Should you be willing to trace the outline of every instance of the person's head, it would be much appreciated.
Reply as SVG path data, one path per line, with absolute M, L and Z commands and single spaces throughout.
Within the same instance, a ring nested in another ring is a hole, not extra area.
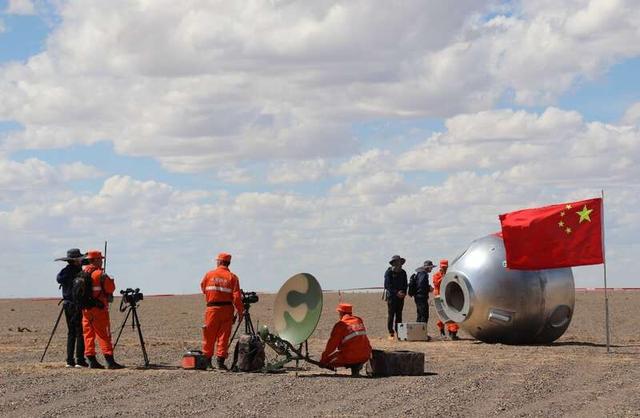
M 336 310 L 340 318 L 347 314 L 351 315 L 353 312 L 353 307 L 351 304 L 345 303 L 341 303 L 337 306 Z
M 448 268 L 448 260 L 446 259 L 441 259 L 439 265 L 440 265 L 440 269 L 444 275 L 446 272 Z
M 426 272 L 430 273 L 433 269 L 435 266 L 431 260 L 426 260 L 423 265 L 423 269 L 424 268 Z
M 68 264 L 79 267 L 83 266 L 82 265 L 82 258 L 77 258 L 79 259 L 72 259 L 68 260 Z
M 216 257 L 217 266 L 224 266 L 228 267 L 230 265 L 232 256 L 230 254 L 222 252 L 223 253 L 218 254 L 217 259 Z
M 389 263 L 392 267 L 395 270 L 399 270 L 405 262 L 406 260 L 398 255 L 394 255 L 389 262 Z
M 95 266 L 93 267 L 101 268 L 102 266 L 103 260 L 104 258 L 100 250 L 91 250 L 87 252 L 86 259 L 88 260 L 89 264 Z

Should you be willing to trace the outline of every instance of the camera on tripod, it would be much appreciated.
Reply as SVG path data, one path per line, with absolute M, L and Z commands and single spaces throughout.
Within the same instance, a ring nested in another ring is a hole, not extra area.
M 143 293 L 141 293 L 139 288 L 134 289 L 130 288 L 119 291 L 122 296 L 122 302 L 126 303 L 130 305 L 135 305 L 140 301 L 144 299 Z
M 244 305 L 248 305 L 256 303 L 259 301 L 259 297 L 255 291 L 246 292 L 242 290 L 241 289 L 242 295 L 242 302 Z
M 131 325 L 133 329 L 137 329 L 138 336 L 143 355 L 145 367 L 149 367 L 149 359 L 146 350 L 145 344 L 137 311 L 137 303 L 145 298 L 142 292 L 141 293 L 139 288 L 132 289 L 131 287 L 124 290 L 119 290 L 122 296 L 119 310 L 126 313 L 121 325 L 113 348 L 115 349 L 120 339 L 123 330 L 130 316 L 132 317 Z

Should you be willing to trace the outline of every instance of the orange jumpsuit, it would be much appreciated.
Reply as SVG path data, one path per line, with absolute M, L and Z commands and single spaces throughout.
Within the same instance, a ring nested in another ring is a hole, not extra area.
M 100 269 L 92 265 L 88 265 L 83 269 L 87 272 L 91 273 L 92 287 L 92 297 L 102 302 L 103 307 L 86 308 L 82 310 L 82 322 L 85 347 L 85 356 L 96 356 L 95 342 L 96 336 L 103 355 L 113 355 L 113 351 L 111 339 L 110 320 L 108 306 L 108 298 L 115 290 L 115 282 Z
M 345 314 L 333 327 L 332 332 L 325 349 L 321 357 L 320 364 L 327 365 L 333 367 L 343 367 L 356 365 L 364 363 L 369 360 L 371 353 L 371 348 L 362 319 L 356 316 L 349 314 Z
M 207 304 L 205 312 L 203 331 L 203 354 L 209 358 L 213 356 L 214 343 L 216 347 L 216 356 L 225 359 L 228 355 L 228 345 L 233 323 L 234 307 L 238 314 L 238 319 L 241 320 L 244 310 L 238 277 L 230 271 L 228 267 L 220 265 L 215 269 L 206 273 L 201 282 L 201 289 L 205 297 Z
M 439 270 L 434 274 L 432 279 L 434 288 L 433 292 L 435 297 L 439 297 L 440 293 L 440 287 L 443 276 L 442 272 Z M 459 325 L 454 322 L 447 322 L 447 329 L 449 333 L 457 333 L 459 329 Z M 442 331 L 444 328 L 444 323 L 439 319 L 436 324 L 439 330 Z

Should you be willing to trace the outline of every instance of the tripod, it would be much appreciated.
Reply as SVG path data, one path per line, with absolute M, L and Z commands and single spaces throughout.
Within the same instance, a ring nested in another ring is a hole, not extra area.
M 47 344 L 43 353 L 40 360 L 40 363 L 42 363 L 47 352 L 50 344 L 59 324 L 62 315 L 64 311 L 64 304 L 61 308 L 58 316 L 52 331 Z M 58 305 L 60 305 L 63 301 L 63 300 L 59 300 Z
M 123 308 L 123 304 L 126 298 L 124 294 L 121 301 L 120 312 L 128 311 L 120 327 L 119 332 L 113 347 L 114 351 L 117 345 L 123 330 L 130 315 L 133 311 L 132 319 L 131 323 L 132 329 L 137 329 L 138 336 L 143 355 L 144 361 L 144 366 L 149 368 L 149 361 L 145 346 L 143 335 L 141 329 L 140 321 L 137 312 L 137 303 L 134 298 L 130 299 L 128 306 Z
M 252 335 L 256 335 L 254 326 L 251 318 L 250 311 L 250 303 L 244 303 L 244 315 L 242 321 L 238 322 L 238 323 L 233 334 L 229 341 L 229 345 L 228 348 L 231 346 L 232 342 L 236 335 L 239 329 L 244 321 L 245 327 L 245 334 Z

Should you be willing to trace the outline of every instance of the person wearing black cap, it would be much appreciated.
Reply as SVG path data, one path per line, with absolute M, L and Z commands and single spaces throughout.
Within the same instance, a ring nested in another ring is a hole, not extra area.
M 411 277 L 409 284 L 409 295 L 414 297 L 414 299 L 416 306 L 417 317 L 416 322 L 422 322 L 427 323 L 429 318 L 428 305 L 428 298 L 431 287 L 429 283 L 429 274 L 435 266 L 431 260 L 426 260 L 421 267 L 417 268 L 415 273 Z
M 73 282 L 75 278 L 82 269 L 82 261 L 85 255 L 81 253 L 78 248 L 68 249 L 66 257 L 56 259 L 55 261 L 66 261 L 67 265 L 57 274 L 57 281 L 62 289 L 63 305 L 68 330 L 67 339 L 67 350 L 66 367 L 74 367 L 79 368 L 88 366 L 84 356 L 84 343 L 82 327 L 82 314 L 81 309 L 74 304 L 72 293 Z M 75 350 L 75 359 L 74 356 L 74 348 Z
M 384 283 L 385 293 L 388 309 L 388 319 L 387 324 L 389 335 L 389 339 L 395 339 L 397 330 L 397 324 L 402 322 L 402 314 L 404 303 L 404 299 L 406 295 L 408 284 L 406 271 L 401 268 L 406 260 L 398 255 L 394 255 L 389 262 L 390 266 L 386 271 L 384 277 Z

